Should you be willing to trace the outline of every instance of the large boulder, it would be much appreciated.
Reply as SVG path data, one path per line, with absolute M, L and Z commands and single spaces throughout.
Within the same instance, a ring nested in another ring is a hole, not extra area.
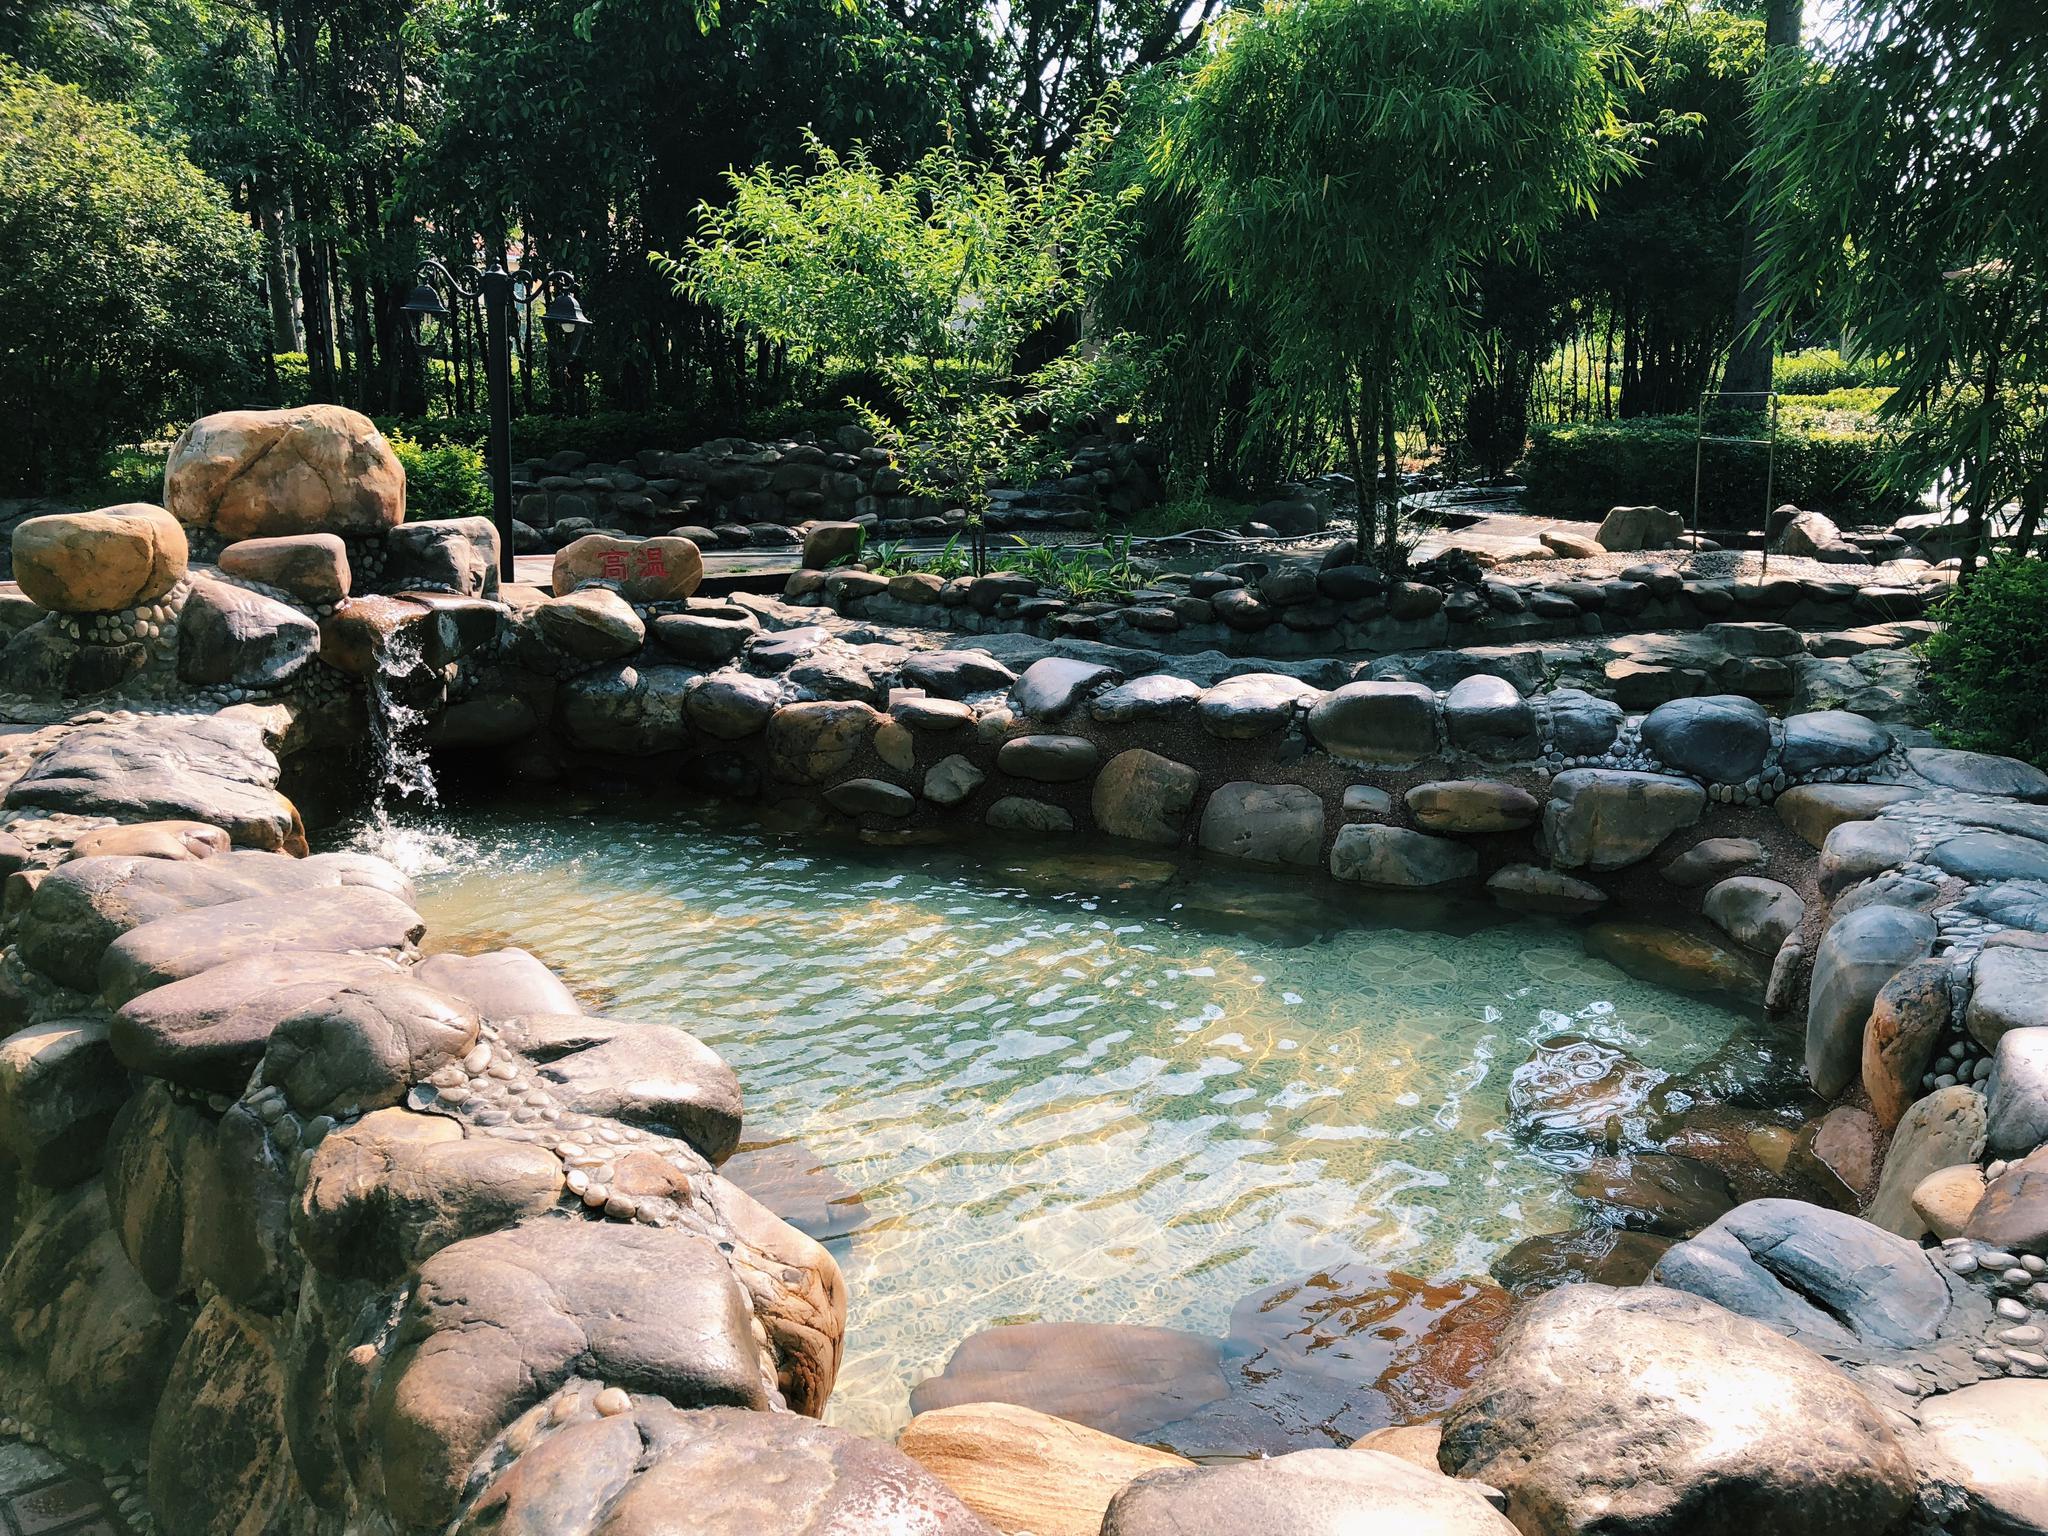
M 463 1058 L 477 1043 L 481 1020 L 470 1005 L 395 975 L 355 984 L 278 1022 L 266 1046 L 259 1074 L 260 1083 L 280 1089 L 293 1109 L 302 1115 L 343 1117 L 399 1103 L 411 1087 Z
M 1625 770 L 1575 769 L 1558 774 L 1551 784 L 1551 798 L 1544 811 L 1544 840 L 1554 866 L 1562 869 L 1616 870 L 1647 858 L 1672 834 L 1698 822 L 1708 799 L 1700 785 L 1688 779 Z
M 1748 1202 L 1725 1214 L 1699 1235 L 1676 1245 L 1660 1259 L 1651 1277 L 1656 1283 L 1696 1294 L 1820 1350 L 1844 1346 L 1897 1350 L 1932 1342 L 1951 1305 L 1943 1274 L 1917 1244 L 1854 1216 L 1789 1199 L 1765 1199 Z
M 1420 825 L 1433 832 L 1471 834 L 1520 830 L 1534 824 L 1542 810 L 1534 795 L 1517 786 L 1494 780 L 1431 781 L 1409 788 L 1403 798 Z
M 198 581 L 181 611 L 178 629 L 178 669 L 180 680 L 198 686 L 275 687 L 288 681 L 309 663 L 319 649 L 320 633 L 317 623 L 293 607 L 248 589 L 212 581 Z
M 1667 1289 L 1570 1286 L 1544 1294 L 1516 1315 L 1479 1384 L 1447 1416 L 1440 1460 L 1453 1473 L 1496 1485 L 1508 1495 L 1507 1513 L 1520 1530 L 1552 1536 L 1751 1536 L 1760 1531 L 1798 1532 L 1803 1536 L 1870 1536 L 1902 1525 L 1915 1491 L 1913 1466 L 1887 1419 L 1844 1374 L 1812 1352 L 1768 1328 L 1698 1297 Z
M 1235 781 L 1218 786 L 1204 806 L 1199 826 L 1199 846 L 1210 852 L 1262 864 L 1285 866 L 1313 866 L 1319 862 L 1325 823 L 1325 810 L 1320 796 L 1304 786 Z
M 1924 914 L 1885 906 L 1868 906 L 1839 917 L 1828 929 L 1817 948 L 1810 987 L 1806 1030 L 1805 1063 L 1809 1080 L 1820 1097 L 1831 1100 L 1855 1080 L 1860 1072 L 1865 1029 L 1880 989 L 1905 967 L 1931 954 L 1937 935 L 1935 922 Z
M 219 1296 L 208 1301 L 180 1348 L 152 1422 L 148 1458 L 148 1499 L 159 1528 L 200 1536 L 237 1536 L 284 1527 L 291 1509 L 306 1502 L 295 1475 L 284 1429 L 284 1384 L 275 1339 L 261 1322 Z
M 1999 1039 L 1986 1087 L 1987 1143 L 1989 1153 L 1998 1158 L 2021 1158 L 2048 1142 L 2048 1026 L 2012 1030 Z
M 157 716 L 82 726 L 72 731 L 16 781 L 6 794 L 6 807 L 56 811 L 134 821 L 175 818 L 196 820 L 223 828 L 238 847 L 304 853 L 304 828 L 292 803 L 276 789 L 280 769 L 257 722 L 229 713 L 209 717 Z
M 1767 955 L 1775 955 L 1786 939 L 1799 931 L 1804 918 L 1804 903 L 1793 889 L 1779 881 L 1741 874 L 1718 882 L 1708 891 L 1703 904 L 1703 915 L 1743 947 Z
M 381 584 L 392 590 L 425 590 L 472 598 L 495 598 L 500 584 L 500 543 L 497 529 L 489 517 L 473 516 L 412 524 L 393 529 L 385 538 L 385 561 Z
M 1185 819 L 1199 785 L 1199 774 L 1191 767 L 1142 748 L 1132 748 L 1114 756 L 1099 774 L 1092 789 L 1091 809 L 1099 829 L 1111 835 L 1164 846 L 1177 845 L 1182 838 Z
M 1982 1189 L 1982 1195 L 1972 1207 L 1963 1231 L 1974 1241 L 2011 1252 L 2048 1256 L 2048 1147 L 2012 1164 Z
M 203 1092 L 238 1094 L 259 1061 L 279 1022 L 354 985 L 396 974 L 395 964 L 377 956 L 288 952 L 256 953 L 136 996 L 119 1009 L 110 1026 L 111 1045 L 123 1066 Z
M 557 720 L 564 735 L 572 745 L 585 750 L 621 756 L 648 756 L 679 750 L 688 744 L 690 732 L 686 712 L 699 691 L 691 688 L 701 674 L 679 666 L 625 665 L 604 666 L 580 674 L 563 685 L 557 697 Z
M 653 1393 L 680 1407 L 732 1406 L 765 1410 L 776 1401 L 775 1380 L 762 1358 L 746 1293 L 714 1242 L 680 1229 L 542 1218 L 444 1247 L 422 1265 L 370 1390 L 366 1454 L 382 1474 L 384 1503 L 405 1527 L 440 1527 L 456 1513 L 471 1462 L 515 1417 L 575 1377 L 600 1381 L 631 1394 Z
M 1908 1107 L 1885 1153 L 1879 1186 L 1865 1213 L 1872 1225 L 1914 1239 L 1926 1230 L 1925 1222 L 1912 1205 L 1912 1194 L 1929 1174 L 1959 1164 L 1976 1162 L 1983 1154 L 1986 1137 L 1985 1095 L 1973 1087 L 1959 1084 L 1933 1091 Z
M 1680 513 L 1655 506 L 1616 506 L 1608 512 L 1599 527 L 1596 539 L 1601 548 L 1608 551 L 1632 551 L 1671 549 L 1677 546 L 1685 525 Z
M 1770 717 L 1761 705 L 1750 699 L 1731 694 L 1673 700 L 1657 707 L 1641 723 L 1642 740 L 1659 761 L 1674 770 L 1710 783 L 1740 783 L 1760 772 L 1771 745 Z
M 549 644 L 573 659 L 590 662 L 622 659 L 637 652 L 645 641 L 646 627 L 631 605 L 615 591 L 598 585 L 575 589 L 542 603 L 532 614 L 532 623 Z
M 1883 984 L 1874 1000 L 1862 1040 L 1861 1079 L 1879 1125 L 1888 1130 L 1897 1125 L 1909 1106 L 1922 1095 L 1922 1079 L 1952 1021 L 1952 967 L 1947 959 L 1930 959 L 1911 963 Z
M 1971 987 L 1963 1021 L 1971 1036 L 1987 1050 L 1995 1050 L 2000 1039 L 2012 1029 L 2048 1027 L 2048 951 L 2012 944 L 1988 944 L 1980 953 L 1971 975 Z
M 340 406 L 322 404 L 275 411 L 229 411 L 203 417 L 191 424 L 173 445 L 166 470 L 166 506 L 186 526 L 212 530 L 226 540 L 320 532 L 373 535 L 401 524 L 405 513 L 405 474 L 392 448 L 368 417 Z
M 552 589 L 557 598 L 586 587 L 609 587 L 637 606 L 683 601 L 695 593 L 703 578 L 702 556 L 692 540 L 671 535 L 637 540 L 602 534 L 588 534 L 571 542 L 555 555 L 551 575 Z
M 769 774 L 779 781 L 795 784 L 819 784 L 836 777 L 852 764 L 858 753 L 867 746 L 884 717 L 869 705 L 860 702 L 819 700 L 791 704 L 776 710 L 767 724 L 765 743 Z
M 1511 1536 L 1517 1528 L 1495 1511 L 1482 1490 L 1377 1450 L 1303 1450 L 1275 1458 L 1152 1473 L 1127 1486 L 1109 1505 L 1100 1536 L 1363 1536 L 1367 1533 L 1407 1536 Z
M 1444 724 L 1452 746 L 1490 759 L 1521 759 L 1534 757 L 1540 748 L 1533 709 L 1511 682 L 1490 674 L 1476 674 L 1456 682 L 1443 701 Z
M 1323 696 L 1307 713 L 1307 733 L 1327 752 L 1345 761 L 1374 764 L 1406 764 L 1418 761 L 1437 752 L 1437 702 L 1433 691 L 1418 683 L 1366 681 L 1350 683 Z
M 474 954 L 443 952 L 421 960 L 411 971 L 414 980 L 471 1003 L 487 1023 L 531 1015 L 576 1015 L 582 1011 L 574 994 L 542 961 L 524 949 L 510 947 Z
M 88 512 L 53 514 L 29 518 L 17 524 L 12 535 L 13 573 L 22 590 L 38 607 L 64 613 L 112 613 L 146 603 L 166 593 L 187 574 L 188 546 L 184 528 L 164 509 L 140 502 Z
M 118 1008 L 141 995 L 235 961 L 277 953 L 406 957 L 424 935 L 425 924 L 408 904 L 382 890 L 360 886 L 335 889 L 312 901 L 288 905 L 266 896 L 222 903 L 157 919 L 125 933 L 107 948 L 97 969 L 100 996 L 108 1006 Z

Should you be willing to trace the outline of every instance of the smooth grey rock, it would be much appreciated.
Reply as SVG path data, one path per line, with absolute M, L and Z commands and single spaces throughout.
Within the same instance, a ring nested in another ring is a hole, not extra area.
M 1989 944 L 1980 951 L 1971 974 L 1971 990 L 1963 1019 L 1970 1036 L 1987 1049 L 1994 1051 L 2001 1037 L 2012 1029 L 2048 1026 L 2048 951 L 2012 944 Z
M 844 781 L 826 790 L 823 797 L 831 807 L 845 815 L 858 817 L 872 815 L 898 819 L 909 816 L 915 808 L 915 797 L 903 787 L 876 778 L 857 778 Z
M 1236 781 L 1221 785 L 1207 800 L 1200 820 L 1199 843 L 1205 851 L 1268 865 L 1314 866 L 1319 863 L 1326 816 L 1320 796 L 1304 786 Z
M 1534 710 L 1510 682 L 1496 676 L 1477 674 L 1459 681 L 1450 690 L 1442 705 L 1446 733 L 1453 747 L 1493 760 L 1522 759 L 1534 756 L 1539 748 Z
M 1703 902 L 1704 915 L 1739 944 L 1758 953 L 1774 955 L 1785 940 L 1802 928 L 1805 905 L 1794 889 L 1778 881 L 1751 876 L 1734 876 L 1711 887 Z
M 493 598 L 498 594 L 500 560 L 498 532 L 490 518 L 478 516 L 402 524 L 384 533 L 385 567 L 380 584 L 387 590 L 423 588 L 469 597 Z
M 646 627 L 631 605 L 616 591 L 602 587 L 584 587 L 544 601 L 532 613 L 531 622 L 548 643 L 569 656 L 584 661 L 619 660 L 638 651 L 646 639 Z
M 1122 674 L 1109 667 L 1055 656 L 1032 662 L 1009 689 L 1009 703 L 1020 715 L 1055 720 L 1087 695 L 1122 681 Z M 919 683 L 931 692 L 943 692 L 926 681 Z
M 1591 912 L 1604 905 L 1608 898 L 1601 888 L 1586 881 L 1535 865 L 1509 865 L 1498 870 L 1486 881 L 1486 888 L 1502 906 L 1521 911 L 1567 915 Z
M 1507 1493 L 1507 1514 L 1521 1531 L 1549 1536 L 1746 1536 L 1766 1531 L 1815 1536 L 1868 1536 L 1900 1527 L 1913 1501 L 1913 1463 L 1883 1413 L 1837 1368 L 1768 1328 L 1693 1295 L 1653 1286 L 1621 1290 L 1580 1284 L 1550 1291 L 1526 1305 L 1512 1321 L 1478 1383 L 1447 1416 L 1439 1462 L 1456 1476 L 1483 1480 Z
M 902 663 L 903 682 L 940 698 L 958 700 L 980 694 L 1008 689 L 1017 681 L 1017 674 L 995 658 L 977 651 L 942 651 L 934 653 L 914 652 Z
M 2023 1158 L 2048 1141 L 2048 1028 L 2023 1028 L 2009 1031 L 2000 1039 L 1993 1056 L 1993 1065 L 1986 1083 L 1987 1151 L 1994 1157 L 2010 1159 Z
M 1788 1199 L 1762 1199 L 1743 1204 L 1667 1252 L 1652 1271 L 1652 1282 L 1696 1294 L 1818 1349 L 1849 1344 L 1900 1350 L 1933 1341 L 1951 1305 L 1947 1285 L 1935 1265 L 1917 1244 L 1852 1215 Z
M 1113 757 L 1094 782 L 1090 807 L 1097 826 L 1107 834 L 1164 846 L 1179 844 L 1187 812 L 1199 787 L 1199 774 L 1191 767 L 1142 748 L 1132 748 Z
M 1431 690 L 1418 684 L 1368 681 L 1350 683 L 1327 694 L 1308 711 L 1307 722 L 1308 735 L 1333 756 L 1352 763 L 1413 764 L 1437 751 L 1436 700 Z
M 2007 796 L 2035 802 L 2048 801 L 2048 773 L 2013 758 L 1975 752 L 1915 746 L 1907 751 L 1908 764 L 1920 777 L 1943 787 L 1991 795 Z
M 1147 1473 L 1128 1484 L 1109 1502 L 1100 1536 L 1360 1536 L 1371 1531 L 1403 1536 L 1510 1536 L 1517 1529 L 1492 1508 L 1481 1489 L 1375 1450 L 1311 1449 L 1265 1459 Z
M 1902 825 L 1880 821 L 1853 821 L 1840 824 L 1827 834 L 1817 866 L 1817 880 L 1824 895 L 1837 896 L 1851 886 L 1904 865 L 1912 859 L 1912 842 L 1908 830 Z
M 297 609 L 259 593 L 222 582 L 198 580 L 178 617 L 178 674 L 182 681 L 198 686 L 274 687 L 285 683 L 303 669 L 320 647 L 318 624 Z
M 684 694 L 684 708 L 691 726 L 718 740 L 741 740 L 761 733 L 783 699 L 783 688 L 774 680 L 726 670 L 706 677 Z
M 1986 1141 L 1985 1096 L 1975 1088 L 1958 1084 L 1933 1091 L 1907 1108 L 1886 1151 L 1879 1187 L 1864 1215 L 1872 1224 L 1911 1239 L 1925 1232 L 1925 1224 L 1912 1207 L 1912 1194 L 1926 1175 L 1964 1162 L 1974 1163 L 1983 1155 Z
M 1805 1065 L 1810 1084 L 1823 1099 L 1831 1100 L 1855 1080 L 1860 1070 L 1863 1032 L 1880 988 L 1907 965 L 1931 953 L 1938 933 L 1934 920 L 1922 914 L 1889 907 L 1865 907 L 1831 923 L 1815 951 L 1806 1026 Z
M 1596 757 L 1607 753 L 1613 746 L 1624 720 L 1623 708 L 1611 700 L 1577 689 L 1557 689 L 1544 699 L 1549 721 L 1549 733 L 1555 750 L 1567 757 Z
M 654 640 L 688 663 L 703 667 L 716 667 L 738 656 L 750 638 L 758 632 L 758 621 L 688 613 L 659 614 L 650 625 Z
M 1393 809 L 1393 797 L 1389 791 L 1372 785 L 1354 784 L 1346 787 L 1341 800 L 1341 811 L 1347 816 L 1390 816 Z
M 986 779 L 986 774 L 964 755 L 952 754 L 942 759 L 927 771 L 923 785 L 923 796 L 934 804 L 944 807 L 956 806 L 966 800 Z
M 1786 718 L 1779 764 L 1785 773 L 1795 777 L 1826 768 L 1863 766 L 1881 757 L 1891 748 L 1892 732 L 1866 717 L 1845 711 L 1833 710 L 1797 714 Z
M 1976 883 L 2010 880 L 2048 880 L 2048 845 L 2026 837 L 1991 831 L 1972 831 L 1943 839 L 1928 852 L 1924 861 L 1949 874 Z
M 1455 841 L 1400 827 L 1371 824 L 1349 824 L 1339 828 L 1329 856 L 1329 871 L 1337 879 L 1388 889 L 1419 889 L 1451 884 L 1473 878 L 1478 873 L 1477 851 Z
M 647 756 L 683 749 L 691 736 L 686 709 L 699 674 L 692 669 L 669 665 L 613 665 L 582 673 L 562 685 L 557 697 L 557 722 L 570 744 L 589 751 L 625 756 Z M 599 596 L 622 602 L 609 588 L 586 587 L 570 595 L 578 599 Z
M 1642 741 L 1663 765 L 1710 783 L 1739 783 L 1760 772 L 1771 745 L 1770 717 L 1759 703 L 1735 694 L 1676 699 L 1658 706 L 1641 722 Z
M 1204 691 L 1195 705 L 1196 716 L 1208 734 L 1223 740 L 1248 740 L 1275 733 L 1288 725 L 1302 701 L 1318 696 L 1318 691 L 1296 678 L 1280 674 L 1246 674 L 1224 680 Z
M 1686 888 L 1709 886 L 1736 875 L 1755 873 L 1769 863 L 1769 853 L 1760 842 L 1746 838 L 1708 838 L 1681 853 L 1662 866 L 1660 873 L 1667 882 Z
M 997 767 L 1009 776 L 1047 783 L 1064 783 L 1085 780 L 1093 775 L 1100 761 L 1100 753 L 1093 742 L 1084 737 L 1038 734 L 1014 737 L 1004 742 L 998 752 Z
M 1071 832 L 1075 829 L 1071 814 L 1062 807 L 1029 797 L 1003 796 L 992 802 L 984 814 L 984 823 L 992 829 L 1022 834 Z
M 1648 858 L 1670 835 L 1699 821 L 1708 801 L 1704 788 L 1688 779 L 1623 770 L 1577 769 L 1558 774 L 1551 784 L 1551 799 L 1544 811 L 1544 841 L 1554 864 L 1561 869 L 1615 870 Z
M 1092 718 L 1100 723 L 1115 724 L 1172 718 L 1191 707 L 1204 691 L 1192 680 L 1164 672 L 1140 677 L 1104 692 L 1090 702 L 1089 711 Z

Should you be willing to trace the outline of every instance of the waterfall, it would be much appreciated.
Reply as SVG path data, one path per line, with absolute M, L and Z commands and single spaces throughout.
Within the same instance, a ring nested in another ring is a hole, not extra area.
M 393 800 L 430 809 L 439 803 L 439 791 L 427 753 L 419 741 L 427 719 L 424 711 L 405 703 L 399 692 L 421 665 L 421 641 L 409 625 L 387 632 L 377 650 L 375 671 L 367 678 L 367 703 L 373 760 L 373 814 L 386 819 Z

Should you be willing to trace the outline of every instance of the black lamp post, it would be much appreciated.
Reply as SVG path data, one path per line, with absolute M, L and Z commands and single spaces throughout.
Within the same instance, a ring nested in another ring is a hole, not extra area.
M 592 323 L 576 297 L 577 281 L 565 271 L 509 271 L 494 257 L 488 266 L 453 271 L 432 258 L 419 267 L 420 281 L 403 307 L 418 343 L 426 318 L 446 319 L 450 311 L 442 298 L 442 289 L 465 300 L 482 300 L 486 318 L 486 369 L 489 415 L 488 466 L 492 489 L 494 522 L 499 536 L 501 580 L 515 579 L 509 430 L 511 399 L 510 352 L 514 306 L 545 296 L 544 326 L 565 345 L 572 359 L 580 350 Z

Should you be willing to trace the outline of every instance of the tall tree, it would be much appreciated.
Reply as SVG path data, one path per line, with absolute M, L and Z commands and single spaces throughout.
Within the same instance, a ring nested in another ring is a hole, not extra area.
M 1566 209 L 1586 206 L 1620 161 L 1602 62 L 1604 0 L 1294 0 L 1230 17 L 1156 152 L 1191 205 L 1187 244 L 1206 280 L 1255 308 L 1275 342 L 1272 388 L 1335 422 L 1358 490 L 1357 537 L 1362 552 L 1377 542 L 1380 468 L 1395 484 L 1384 530 L 1389 561 L 1398 559 L 1395 430 L 1425 406 L 1432 376 L 1460 365 L 1470 344 L 1461 302 L 1478 261 L 1506 250 L 1529 249 Z
M 2042 84 L 2048 77 L 2048 12 L 2034 0 L 1844 0 L 1837 22 L 1818 41 L 1815 58 L 1772 61 L 1761 98 L 1756 209 L 1765 226 L 1766 325 L 1821 296 L 1822 312 L 1869 354 L 1892 360 L 1898 385 L 1883 411 L 1902 428 L 1897 470 L 1914 485 L 1940 477 L 1967 511 L 1971 534 L 1966 576 L 1983 544 L 1989 514 L 2008 500 L 2036 501 L 2045 475 L 2039 401 L 2048 379 L 2048 120 Z
M 1772 388 L 1776 336 L 1765 322 L 1767 306 L 1767 279 L 1763 271 L 1765 231 L 1761 219 L 1772 189 L 1754 183 L 1770 173 L 1767 159 L 1760 157 L 1751 163 L 1750 175 L 1754 193 L 1744 226 L 1741 269 L 1736 310 L 1736 331 L 1722 380 L 1722 393 L 1736 397 L 1761 395 Z M 1766 0 L 1766 63 L 1796 54 L 1801 46 L 1804 9 L 1803 0 Z

